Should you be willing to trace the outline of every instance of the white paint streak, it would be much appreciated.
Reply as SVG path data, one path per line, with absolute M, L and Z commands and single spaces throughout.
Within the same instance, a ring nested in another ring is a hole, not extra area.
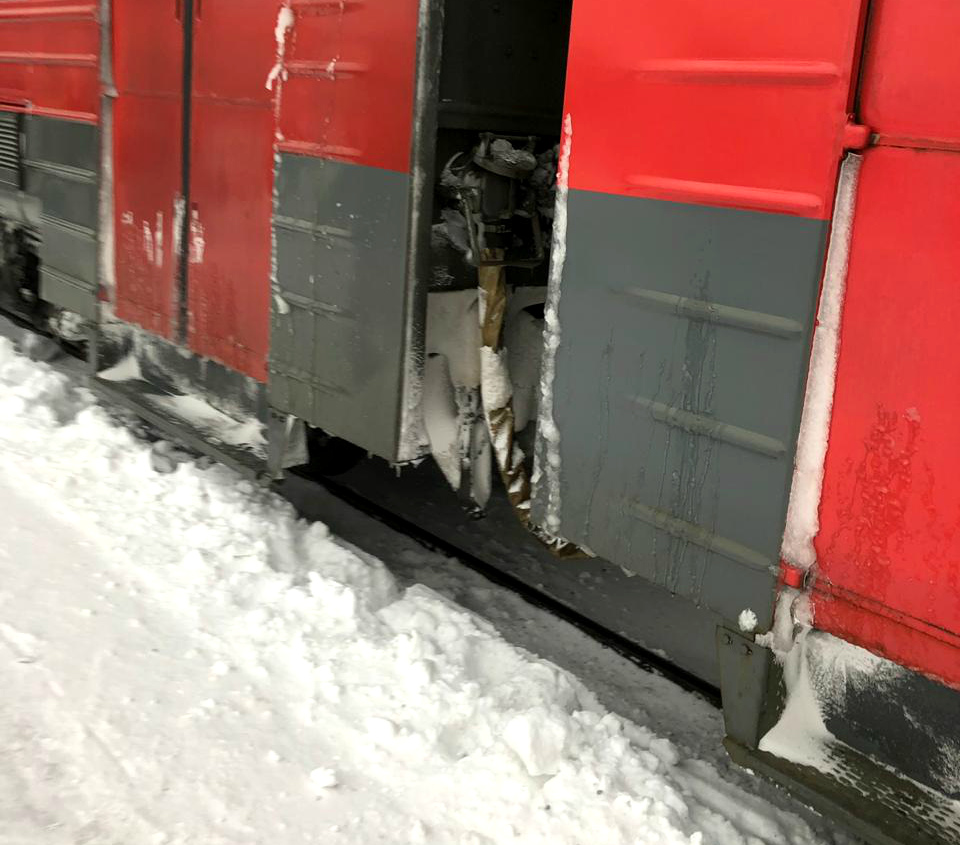
M 148 222 L 145 219 L 142 223 L 143 244 L 145 253 L 149 263 L 153 264 L 155 261 L 155 254 L 153 233 Z
M 155 264 L 158 268 L 162 268 L 164 263 L 164 216 L 162 211 L 158 211 L 156 215 L 156 221 L 154 233 L 154 242 Z
M 195 265 L 203 263 L 205 252 L 205 231 L 197 209 L 193 209 L 191 213 L 190 228 L 189 263 Z
M 183 241 L 183 225 L 185 210 L 185 200 L 181 195 L 174 198 L 173 209 L 173 229 L 172 233 L 173 241 L 173 255 L 179 257 L 182 253 Z

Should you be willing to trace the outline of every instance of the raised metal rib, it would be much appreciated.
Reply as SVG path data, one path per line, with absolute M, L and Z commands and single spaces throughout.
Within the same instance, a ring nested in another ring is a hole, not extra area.
M 644 305 L 689 319 L 703 321 L 785 338 L 799 338 L 803 332 L 803 326 L 795 320 L 765 313 L 715 303 L 644 288 L 628 288 L 624 292 Z
M 363 151 L 357 148 L 338 145 L 290 140 L 278 141 L 278 150 L 285 153 L 338 160 L 344 160 L 348 162 L 359 160 L 363 155 Z
M 649 174 L 635 174 L 627 177 L 627 188 L 646 197 L 714 206 L 792 214 L 805 217 L 817 217 L 823 210 L 823 201 L 817 194 L 747 185 L 738 185 L 673 178 Z
M 719 59 L 658 59 L 636 65 L 635 73 L 642 78 L 652 78 L 670 82 L 743 83 L 767 84 L 822 85 L 837 82 L 840 78 L 840 68 L 834 63 L 817 61 L 766 60 L 744 59 L 737 60 Z
M 786 452 L 786 445 L 781 441 L 754 431 L 684 410 L 643 397 L 632 397 L 632 401 L 650 411 L 652 417 L 660 422 L 695 434 L 702 435 L 757 453 L 774 458 L 781 458 Z
M 350 395 L 350 391 L 341 386 L 325 381 L 302 369 L 284 363 L 269 365 L 268 370 L 271 375 L 288 378 L 308 385 L 320 391 L 340 396 Z
M 52 227 L 90 241 L 96 241 L 97 237 L 96 231 L 86 226 L 41 212 L 40 220 L 43 225 Z
M 366 73 L 369 69 L 367 65 L 357 62 L 341 61 L 334 58 L 329 60 L 313 60 L 305 59 L 291 60 L 286 63 L 284 68 L 288 75 L 299 77 L 330 81 L 354 77 Z
M 635 501 L 632 505 L 632 512 L 644 522 L 670 535 L 721 555 L 751 568 L 763 571 L 776 571 L 775 561 L 758 551 L 735 541 L 709 531 L 701 526 L 675 517 L 666 511 L 648 506 Z
M 298 218 L 278 214 L 274 215 L 274 224 L 277 228 L 313 236 L 351 239 L 353 235 L 351 231 L 347 229 L 315 223 Z
M 97 8 L 94 3 L 75 3 L 73 4 L 62 4 L 57 6 L 33 7 L 23 6 L 0 9 L 0 18 L 5 23 L 31 22 L 41 18 L 45 21 L 56 20 L 81 20 L 85 19 L 96 20 Z
M 17 115 L 8 113 L 0 113 L 0 171 L 6 172 L 0 176 L 0 181 L 15 188 L 20 188 L 21 147 L 20 138 L 19 121 Z
M 97 174 L 89 169 L 81 168 L 41 159 L 25 159 L 24 163 L 27 168 L 75 181 L 94 184 L 97 180 Z
M 322 16 L 336 14 L 341 15 L 347 12 L 360 10 L 365 4 L 365 0 L 290 0 L 289 5 L 299 14 Z

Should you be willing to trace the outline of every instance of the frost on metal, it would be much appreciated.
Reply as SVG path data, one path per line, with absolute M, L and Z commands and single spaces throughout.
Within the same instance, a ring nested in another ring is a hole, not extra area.
M 416 342 L 417 334 L 413 323 L 408 323 L 404 336 L 404 359 L 401 377 L 401 398 L 397 460 L 401 463 L 416 461 L 429 451 L 429 439 L 424 425 L 422 408 L 425 355 L 422 345 Z M 415 167 L 412 175 L 409 207 L 408 230 L 410 241 L 407 246 L 407 259 L 408 263 L 406 305 L 409 320 L 413 320 L 414 308 L 413 302 L 416 274 L 415 258 L 417 251 L 414 245 L 421 224 L 419 211 L 425 195 L 426 181 L 423 168 Z
M 113 107 L 111 98 L 104 98 L 101 121 L 102 141 L 100 159 L 101 173 L 99 197 L 99 254 L 98 259 L 100 283 L 107 293 L 108 302 L 113 303 L 116 292 L 115 254 L 115 222 L 113 148 Z
M 538 441 L 533 476 L 534 496 L 543 503 L 543 528 L 554 536 L 559 534 L 561 509 L 560 475 L 561 471 L 560 446 L 560 433 L 554 419 L 554 385 L 556 370 L 556 356 L 561 340 L 561 329 L 558 310 L 561 293 L 561 286 L 566 256 L 567 208 L 569 185 L 569 169 L 572 141 L 572 116 L 567 114 L 564 121 L 563 138 L 559 161 L 550 272 L 545 310 L 544 340 L 540 380 L 540 396 L 538 420 Z
M 786 526 L 782 544 L 782 558 L 794 566 L 809 570 L 816 561 L 814 540 L 819 528 L 818 512 L 821 495 L 836 377 L 840 340 L 840 331 L 861 157 L 850 154 L 842 165 L 837 194 L 833 225 L 812 351 Z
M 782 758 L 826 772 L 836 771 L 839 757 L 832 751 L 842 744 L 827 727 L 826 714 L 843 710 L 844 704 L 852 696 L 866 691 L 882 696 L 885 690 L 895 697 L 897 686 L 908 672 L 901 666 L 833 636 L 813 629 L 803 623 L 803 596 L 798 600 L 795 591 L 784 591 L 787 597 L 778 608 L 778 620 L 782 617 L 781 608 L 795 608 L 785 617 L 799 622 L 799 632 L 788 650 L 782 652 L 783 641 L 773 647 L 782 666 L 787 694 L 784 710 L 778 722 L 761 740 L 759 748 Z M 950 753 L 945 755 L 944 777 L 950 778 Z M 916 718 L 906 711 L 906 719 Z M 801 605 L 798 613 L 795 602 Z M 947 752 L 960 750 L 951 748 Z
M 275 63 L 269 73 L 265 83 L 266 90 L 273 91 L 278 81 L 286 81 L 287 73 L 284 66 L 288 33 L 293 27 L 295 23 L 295 15 L 290 5 L 284 5 L 279 10 L 275 29 L 276 51 Z

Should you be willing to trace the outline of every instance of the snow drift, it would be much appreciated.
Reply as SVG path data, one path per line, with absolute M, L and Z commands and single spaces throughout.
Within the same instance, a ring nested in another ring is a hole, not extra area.
M 185 463 L 166 476 L 150 471 L 150 447 L 57 372 L 21 357 L 0 337 L 0 684 L 0 842 L 233 843 L 590 843 L 810 845 L 818 840 L 802 820 L 724 782 L 709 763 L 687 759 L 674 743 L 609 712 L 569 673 L 505 642 L 490 624 L 421 585 L 401 591 L 384 565 L 338 542 L 322 524 L 306 524 L 277 496 L 248 484 L 223 467 Z

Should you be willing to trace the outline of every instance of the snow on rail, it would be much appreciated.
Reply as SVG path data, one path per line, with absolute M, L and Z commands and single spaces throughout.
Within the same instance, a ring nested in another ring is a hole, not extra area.
M 20 355 L 0 337 L 0 763 L 0 842 L 109 843 L 462 843 L 728 845 L 812 845 L 820 841 L 803 820 L 722 778 L 712 763 L 691 758 L 679 745 L 606 710 L 583 684 L 565 671 L 507 643 L 489 623 L 421 585 L 402 590 L 384 565 L 335 539 L 323 524 L 300 521 L 288 504 L 224 469 L 186 463 L 167 476 L 151 472 L 149 448 L 61 375 Z

